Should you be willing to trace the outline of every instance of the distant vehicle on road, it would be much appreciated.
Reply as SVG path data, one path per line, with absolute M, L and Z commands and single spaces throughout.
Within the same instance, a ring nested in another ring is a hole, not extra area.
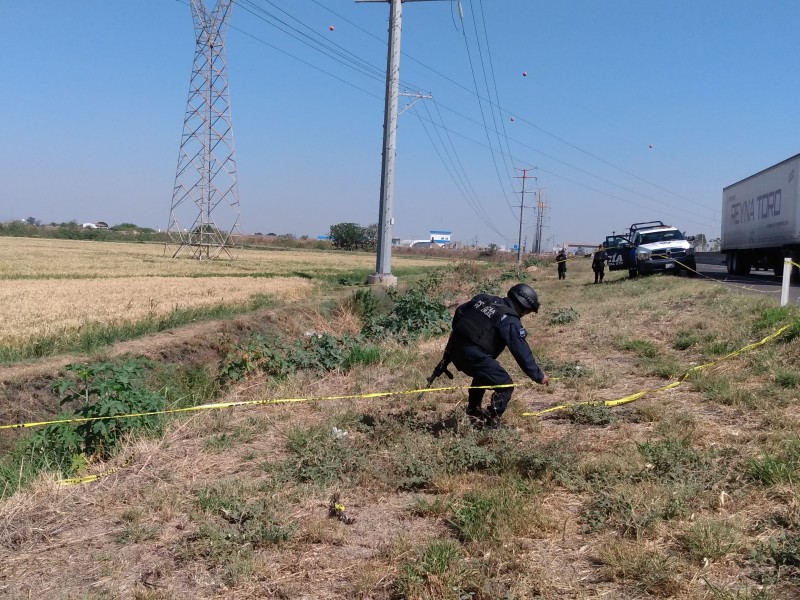
M 800 218 L 798 214 L 798 202 L 800 174 L 800 153 L 746 178 L 723 189 L 721 233 L 721 251 L 726 254 L 726 266 L 729 274 L 747 275 L 753 267 L 771 269 L 777 277 L 782 275 L 784 258 L 789 257 L 800 263 Z M 792 281 L 797 283 L 800 276 L 795 266 L 792 272 Z

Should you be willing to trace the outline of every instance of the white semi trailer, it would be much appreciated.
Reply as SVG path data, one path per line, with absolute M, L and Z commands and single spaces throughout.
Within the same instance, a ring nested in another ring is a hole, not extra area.
M 800 215 L 798 211 L 798 199 L 800 195 L 800 153 L 723 189 L 721 232 L 721 251 L 725 253 L 728 274 L 748 274 L 752 268 L 769 268 L 778 276 L 782 275 L 784 258 L 789 256 L 796 262 L 800 262 Z M 798 273 L 795 267 L 792 274 L 793 281 L 797 280 Z

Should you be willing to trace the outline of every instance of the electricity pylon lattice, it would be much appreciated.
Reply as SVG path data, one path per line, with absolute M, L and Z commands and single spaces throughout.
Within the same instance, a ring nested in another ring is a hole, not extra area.
M 235 245 L 237 236 L 241 235 L 239 228 L 240 211 L 227 68 L 224 41 L 228 30 L 233 0 L 218 0 L 212 12 L 208 12 L 203 0 L 190 0 L 196 37 L 196 47 L 169 220 L 168 231 L 170 243 L 177 246 L 173 258 L 186 251 L 199 260 L 216 258 L 223 252 L 232 258 L 231 250 Z

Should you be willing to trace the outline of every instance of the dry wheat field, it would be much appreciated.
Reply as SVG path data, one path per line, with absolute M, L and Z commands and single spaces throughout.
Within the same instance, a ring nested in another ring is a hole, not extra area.
M 0 238 L 0 302 L 3 308 L 3 326 L 0 330 L 0 344 L 9 344 L 33 338 L 80 330 L 83 325 L 98 323 L 117 325 L 165 315 L 177 309 L 189 309 L 220 305 L 242 305 L 255 296 L 273 296 L 291 300 L 306 296 L 316 285 L 313 279 L 367 269 L 374 267 L 374 256 L 369 254 L 297 250 L 243 250 L 232 260 L 198 261 L 187 257 L 169 258 L 163 244 L 145 244 L 22 238 Z M 439 263 L 438 259 L 402 257 L 394 261 L 395 266 L 402 267 Z

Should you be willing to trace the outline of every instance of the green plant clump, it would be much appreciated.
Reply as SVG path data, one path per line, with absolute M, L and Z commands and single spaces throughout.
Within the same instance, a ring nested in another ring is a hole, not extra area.
M 575 321 L 579 318 L 579 314 L 571 306 L 570 308 L 562 309 L 552 313 L 548 323 L 551 325 L 563 325 Z
M 165 407 L 164 397 L 141 386 L 144 364 L 143 360 L 129 360 L 119 365 L 109 362 L 91 364 L 70 364 L 65 367 L 68 375 L 53 383 L 52 388 L 61 398 L 60 405 L 72 403 L 78 404 L 72 417 L 91 420 L 75 424 L 67 423 L 47 426 L 32 436 L 29 443 L 44 452 L 53 451 L 107 458 L 124 434 L 136 429 L 158 429 L 164 421 L 160 415 L 138 417 L 134 419 L 115 419 L 117 415 L 146 413 L 160 411 Z

